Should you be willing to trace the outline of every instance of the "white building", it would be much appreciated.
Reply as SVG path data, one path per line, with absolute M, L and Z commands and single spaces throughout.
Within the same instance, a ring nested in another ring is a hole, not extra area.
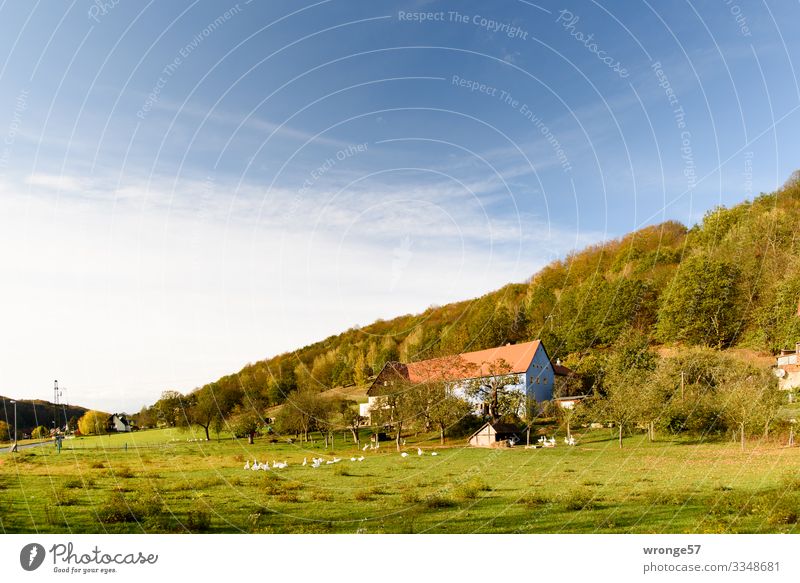
M 800 388 L 800 341 L 795 346 L 795 351 L 787 350 L 782 350 L 780 355 L 777 358 L 776 366 L 774 371 L 779 381 L 779 388 L 783 390 L 790 391 Z
M 373 408 L 380 405 L 382 397 L 391 391 L 390 387 L 399 379 L 413 383 L 420 383 L 433 379 L 449 381 L 455 393 L 464 396 L 466 387 L 477 380 L 484 379 L 488 383 L 501 377 L 516 377 L 516 383 L 506 384 L 504 391 L 508 394 L 516 392 L 520 395 L 518 415 L 525 418 L 527 403 L 548 401 L 552 398 L 555 372 L 541 340 L 514 345 L 509 345 L 451 356 L 409 363 L 387 362 L 367 391 L 369 402 L 361 406 L 361 415 L 368 418 Z M 483 403 L 473 401 L 477 412 Z

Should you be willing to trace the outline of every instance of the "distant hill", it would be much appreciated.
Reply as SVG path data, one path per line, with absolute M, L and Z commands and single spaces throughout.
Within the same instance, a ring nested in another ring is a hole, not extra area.
M 699 224 L 690 227 L 671 221 L 641 229 L 620 238 L 589 247 L 548 265 L 524 283 L 509 284 L 480 298 L 433 307 L 419 314 L 407 315 L 349 330 L 297 350 L 257 362 L 205 386 L 216 392 L 266 407 L 275 406 L 300 385 L 322 389 L 355 385 L 361 387 L 389 360 L 410 361 L 542 338 L 551 357 L 578 359 L 582 353 L 610 345 L 624 332 L 634 329 L 649 335 L 654 345 L 704 345 L 722 349 L 737 348 L 773 353 L 800 340 L 800 319 L 796 316 L 800 291 L 800 180 L 791 180 L 780 190 L 731 207 L 711 209 Z
M 28 433 L 37 426 L 44 426 L 49 429 L 53 428 L 54 410 L 53 403 L 43 400 L 27 400 L 17 399 L 16 411 L 18 431 Z M 56 424 L 62 428 L 72 417 L 79 418 L 88 410 L 85 408 L 58 404 L 56 411 Z M 6 421 L 12 428 L 14 421 L 14 406 L 11 402 L 11 398 L 0 396 L 0 420 Z

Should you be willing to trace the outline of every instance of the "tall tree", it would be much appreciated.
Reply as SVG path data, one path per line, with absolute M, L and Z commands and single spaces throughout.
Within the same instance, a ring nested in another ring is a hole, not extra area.
M 730 345 L 735 339 L 742 320 L 743 299 L 739 285 L 739 270 L 734 264 L 701 254 L 689 258 L 683 262 L 665 291 L 658 315 L 658 334 L 663 341 L 677 341 L 722 348 Z
M 468 397 L 481 403 L 489 417 L 494 421 L 508 413 L 518 414 L 519 401 L 509 393 L 509 388 L 519 384 L 519 375 L 511 373 L 512 366 L 503 359 L 496 359 L 495 361 L 484 363 L 481 372 L 475 374 L 475 378 L 467 383 L 466 392 Z

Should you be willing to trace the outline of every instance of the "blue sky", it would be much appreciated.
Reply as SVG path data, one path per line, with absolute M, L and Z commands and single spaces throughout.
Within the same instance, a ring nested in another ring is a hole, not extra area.
M 352 326 L 486 293 L 510 281 L 523 281 L 543 265 L 574 250 L 670 218 L 692 225 L 713 205 L 732 204 L 778 187 L 799 164 L 800 89 L 796 70 L 800 46 L 790 24 L 800 20 L 800 5 L 786 2 L 610 2 L 278 1 L 254 2 L 3 2 L 0 6 L 0 244 L 2 332 L 0 347 L 0 395 L 47 398 L 54 377 L 66 387 L 69 401 L 110 410 L 135 410 L 169 387 L 187 391 L 253 361 L 306 344 Z

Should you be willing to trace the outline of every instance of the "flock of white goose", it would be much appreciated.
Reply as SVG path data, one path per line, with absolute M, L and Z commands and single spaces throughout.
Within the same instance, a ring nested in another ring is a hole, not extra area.
M 264 463 L 259 463 L 256 458 L 252 463 L 248 459 L 245 463 L 243 469 L 247 471 L 263 471 L 288 468 L 288 461 L 278 462 L 273 460 L 271 466 L 268 462 Z M 307 458 L 303 458 L 302 466 L 309 466 L 316 469 L 324 465 L 332 465 L 343 461 L 342 458 L 334 457 L 328 461 L 321 457 L 312 457 L 310 464 Z M 354 456 L 350 458 L 350 462 L 363 462 L 366 458 L 362 455 L 357 457 Z M 379 445 L 375 444 L 368 444 L 363 448 L 363 452 L 370 448 L 374 450 L 379 449 Z M 417 448 L 417 455 L 422 456 L 426 454 L 421 448 Z M 408 452 L 402 452 L 400 455 L 403 459 L 409 456 Z M 438 452 L 434 451 L 429 454 L 432 456 L 438 456 Z

